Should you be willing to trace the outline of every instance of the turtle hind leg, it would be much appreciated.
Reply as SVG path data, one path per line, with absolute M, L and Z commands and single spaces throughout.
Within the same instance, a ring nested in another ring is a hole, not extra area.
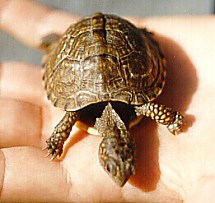
M 52 160 L 56 158 L 56 157 L 61 155 L 63 151 L 63 147 L 64 143 L 67 139 L 69 136 L 73 126 L 77 120 L 78 118 L 78 114 L 75 112 L 69 112 L 68 110 L 64 116 L 61 121 L 57 124 L 52 134 L 48 140 L 47 138 L 46 144 L 47 142 L 47 147 L 43 148 L 48 150 L 48 154 L 46 156 L 52 155 L 51 161 Z
M 153 103 L 147 103 L 141 106 L 136 106 L 135 109 L 137 116 L 143 115 L 152 119 L 161 124 L 166 125 L 167 125 L 168 130 L 173 134 L 175 135 L 176 134 L 182 130 L 183 121 L 183 117 L 179 112 L 175 111 L 174 112 L 171 108 L 164 106 L 166 105 L 161 105 Z

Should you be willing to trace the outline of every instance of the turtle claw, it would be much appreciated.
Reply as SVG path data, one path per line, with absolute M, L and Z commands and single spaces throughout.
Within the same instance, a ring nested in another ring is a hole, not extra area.
M 180 132 L 182 131 L 183 120 L 183 116 L 177 112 L 175 116 L 175 118 L 174 122 L 173 122 L 167 126 L 168 130 L 174 135 L 176 135 Z
M 46 150 L 47 148 L 48 152 L 45 156 L 45 157 L 49 157 L 51 154 L 51 159 L 49 160 L 53 161 L 56 157 L 60 157 L 61 155 L 63 146 L 62 143 L 57 143 L 60 145 L 55 145 L 52 143 L 50 143 L 50 140 L 52 139 L 48 139 L 47 142 L 47 147 L 44 147 L 43 150 Z
M 45 150 L 49 148 L 46 146 L 47 147 L 43 147 L 42 150 Z
M 45 156 L 45 158 L 49 157 L 51 155 L 50 161 L 51 160 L 52 162 L 55 158 L 56 160 L 56 157 L 60 157 L 61 154 L 59 149 L 55 149 L 49 148 L 48 146 L 44 148 L 43 149 L 43 150 L 48 149 L 48 152 Z
M 52 154 L 49 148 L 48 152 L 44 157 L 46 158 Z M 43 148 L 41 149 L 44 150 L 48 149 L 48 146 L 47 146 Z
M 49 151 L 45 156 L 46 159 L 51 153 Z
M 50 160 L 52 161 L 53 160 L 57 157 L 60 157 L 63 151 L 63 146 L 65 141 L 66 141 L 70 134 L 72 127 L 78 118 L 78 117 L 76 112 L 66 112 L 65 116 L 62 119 L 55 128 L 55 129 L 50 137 L 46 140 L 47 146 L 42 149 L 45 150 L 47 149 L 48 151 L 47 155 L 44 157 L 48 157 L 50 155 L 52 156 Z
M 58 153 L 54 153 L 53 155 L 52 153 L 52 156 L 50 160 L 51 161 L 53 161 L 58 155 Z

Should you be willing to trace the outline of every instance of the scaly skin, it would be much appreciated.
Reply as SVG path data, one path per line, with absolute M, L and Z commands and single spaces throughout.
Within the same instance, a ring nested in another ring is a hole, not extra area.
M 183 123 L 183 117 L 179 112 L 175 111 L 174 111 L 170 108 L 164 105 L 161 105 L 153 103 L 147 103 L 141 106 L 136 106 L 135 109 L 137 116 L 143 115 L 152 119 L 161 124 L 166 125 L 167 125 L 168 130 L 174 135 L 181 131 L 181 130 Z
M 99 157 L 100 163 L 104 169 L 111 177 L 114 181 L 118 185 L 121 187 L 124 185 L 131 175 L 135 174 L 135 170 L 134 149 L 134 142 L 131 136 L 127 137 L 107 137 L 103 139 L 99 147 Z
M 78 114 L 75 112 L 66 112 L 65 116 L 62 119 L 57 125 L 50 138 L 46 141 L 47 145 L 47 147 L 43 149 L 48 149 L 48 153 L 47 156 L 52 155 L 51 161 L 52 160 L 56 158 L 56 157 L 61 155 L 63 151 L 63 147 L 64 143 L 67 139 L 69 136 L 73 126 L 77 120 L 78 118 Z
M 100 164 L 112 179 L 115 183 L 121 187 L 124 185 L 131 175 L 135 174 L 134 146 L 134 142 L 131 136 L 124 123 L 116 112 L 112 107 L 109 102 L 103 111 L 103 112 L 100 118 L 96 118 L 95 128 L 97 128 L 98 132 L 102 135 L 103 139 L 99 147 L 99 156 Z

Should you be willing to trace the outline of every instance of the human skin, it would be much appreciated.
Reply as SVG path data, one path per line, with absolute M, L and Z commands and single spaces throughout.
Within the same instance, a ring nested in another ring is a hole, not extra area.
M 171 135 L 165 126 L 159 125 L 149 119 L 145 119 L 137 126 L 132 129 L 131 133 L 136 141 L 136 152 L 137 170 L 136 175 L 132 176 L 123 188 L 118 187 L 103 170 L 98 161 L 98 147 L 102 137 L 87 134 L 85 131 L 74 128 L 62 159 L 58 161 L 51 161 L 44 157 L 47 152 L 42 150 L 45 145 L 45 141 L 50 135 L 54 127 L 63 115 L 62 111 L 53 107 L 47 99 L 41 80 L 42 75 L 40 67 L 22 62 L 1 62 L 0 68 L 0 200 L 4 202 L 136 202 L 213 202 L 215 186 L 215 129 L 214 125 L 215 105 L 215 84 L 214 80 L 215 70 L 215 20 L 214 16 L 185 16 L 181 17 L 126 18 L 139 27 L 145 27 L 154 32 L 166 57 L 168 74 L 164 91 L 157 101 L 183 113 L 185 117 L 186 126 L 183 132 L 176 136 Z M 63 33 L 68 26 L 76 22 L 79 17 L 45 7 L 29 0 L 0 0 L 0 28 L 17 38 L 28 46 L 37 49 L 41 42 L 41 38 L 52 32 Z

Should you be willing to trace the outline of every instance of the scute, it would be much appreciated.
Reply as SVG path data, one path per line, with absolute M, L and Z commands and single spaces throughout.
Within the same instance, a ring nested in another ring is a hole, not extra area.
M 68 111 L 72 111 L 77 110 L 94 103 L 111 100 L 116 101 L 121 101 L 128 104 L 139 105 L 153 100 L 160 94 L 163 88 L 166 74 L 165 69 L 165 61 L 157 43 L 153 40 L 153 35 L 145 30 L 138 29 L 133 25 L 127 21 L 112 15 L 104 15 L 100 13 L 84 19 L 76 24 L 71 26 L 62 37 L 58 45 L 45 56 L 44 74 L 43 76 L 48 97 L 54 105 Z

